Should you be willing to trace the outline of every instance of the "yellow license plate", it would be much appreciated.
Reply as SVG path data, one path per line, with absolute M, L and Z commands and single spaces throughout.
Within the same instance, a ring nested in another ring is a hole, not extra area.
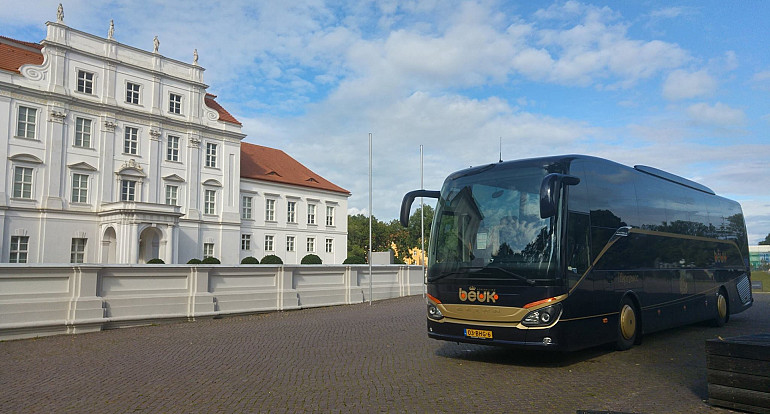
M 485 339 L 491 339 L 493 338 L 492 331 L 487 330 L 471 329 L 465 329 L 465 336 L 470 338 Z

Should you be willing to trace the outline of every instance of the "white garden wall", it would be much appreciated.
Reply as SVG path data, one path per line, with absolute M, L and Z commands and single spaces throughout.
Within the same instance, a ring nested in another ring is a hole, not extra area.
M 0 269 L 0 340 L 23 338 L 58 334 L 87 332 L 118 327 L 143 325 L 173 320 L 188 320 L 232 314 L 262 312 L 365 302 L 370 299 L 370 275 L 368 265 L 286 265 L 282 266 L 260 265 L 229 266 L 225 265 L 86 265 L 78 266 L 16 265 L 1 264 Z M 379 265 L 372 268 L 371 299 L 378 300 L 424 293 L 422 267 L 416 266 Z

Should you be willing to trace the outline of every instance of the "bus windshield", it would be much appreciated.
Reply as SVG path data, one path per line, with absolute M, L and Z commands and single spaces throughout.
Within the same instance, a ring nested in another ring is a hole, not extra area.
M 459 177 L 445 182 L 438 202 L 431 241 L 431 250 L 428 274 L 428 282 L 452 276 L 461 278 L 517 280 L 531 284 L 547 279 L 554 279 L 557 274 L 558 257 L 555 227 L 556 218 L 540 219 L 539 193 L 542 180 L 549 171 L 544 167 L 520 167 L 503 169 L 490 168 L 474 174 Z

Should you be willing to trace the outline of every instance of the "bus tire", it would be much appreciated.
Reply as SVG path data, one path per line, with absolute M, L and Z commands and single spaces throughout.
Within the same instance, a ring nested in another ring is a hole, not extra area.
M 716 295 L 716 310 L 715 315 L 712 321 L 712 324 L 717 327 L 720 327 L 725 325 L 729 318 L 729 303 L 727 295 L 724 287 L 721 287 Z
M 630 349 L 634 344 L 639 334 L 638 313 L 632 300 L 628 297 L 624 297 L 620 306 L 617 331 L 616 349 L 622 351 Z

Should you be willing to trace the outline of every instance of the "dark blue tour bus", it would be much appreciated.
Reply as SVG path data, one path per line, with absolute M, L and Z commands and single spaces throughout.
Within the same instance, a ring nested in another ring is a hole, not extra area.
M 643 166 L 628 167 L 608 160 L 580 155 L 568 155 L 496 163 L 455 172 L 446 179 L 441 191 L 415 190 L 404 196 L 400 220 L 406 226 L 413 200 L 417 197 L 438 198 L 431 235 L 427 273 L 427 321 L 429 337 L 442 340 L 545 349 L 572 350 L 613 342 L 621 351 L 641 342 L 642 334 L 708 320 L 721 327 L 731 315 L 748 309 L 752 303 L 747 234 L 740 204 L 719 196 L 703 185 L 651 167 Z

